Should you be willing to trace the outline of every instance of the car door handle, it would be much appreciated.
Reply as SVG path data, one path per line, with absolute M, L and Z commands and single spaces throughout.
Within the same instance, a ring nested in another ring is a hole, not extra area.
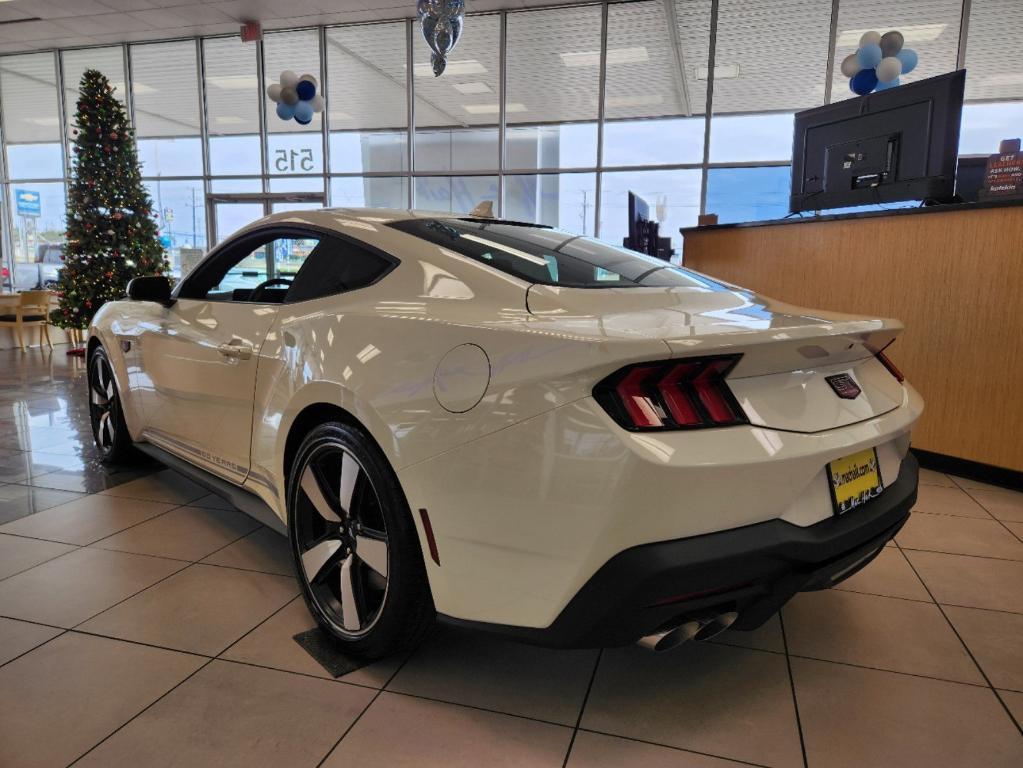
M 243 342 L 237 343 L 228 343 L 222 344 L 217 347 L 218 351 L 223 357 L 243 360 L 247 360 L 251 358 L 253 350 L 252 346 Z

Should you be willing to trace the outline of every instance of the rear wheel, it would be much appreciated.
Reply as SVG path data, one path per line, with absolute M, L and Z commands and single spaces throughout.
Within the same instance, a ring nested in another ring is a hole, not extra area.
M 88 374 L 90 417 L 94 439 L 102 461 L 109 463 L 123 464 L 130 463 L 137 458 L 130 435 L 127 429 L 111 364 L 103 347 L 97 346 L 89 357 Z
M 296 570 L 307 605 L 321 628 L 335 638 L 343 652 L 372 659 L 417 644 L 433 618 L 433 607 L 414 523 L 398 481 L 382 453 L 361 430 L 339 423 L 328 423 L 315 428 L 300 446 L 290 475 L 288 498 L 289 528 Z

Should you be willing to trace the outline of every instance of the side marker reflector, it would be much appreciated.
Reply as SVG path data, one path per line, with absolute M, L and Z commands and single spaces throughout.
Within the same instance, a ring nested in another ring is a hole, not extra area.
M 438 550 L 434 534 L 427 510 L 424 508 L 420 508 L 419 511 L 426 537 L 431 558 L 436 565 L 440 566 L 440 562 Z

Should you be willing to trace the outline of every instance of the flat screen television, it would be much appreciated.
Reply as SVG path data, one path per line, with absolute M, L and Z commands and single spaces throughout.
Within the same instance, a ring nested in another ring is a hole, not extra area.
M 790 210 L 794 212 L 910 200 L 930 202 L 952 202 L 954 195 L 956 164 L 965 79 L 965 69 L 798 113 L 794 121 L 792 183 Z
M 670 238 L 659 237 L 659 225 L 656 219 L 650 219 L 649 205 L 644 199 L 630 191 L 628 195 L 628 235 L 623 241 L 623 246 L 635 251 L 668 260 L 673 255 Z

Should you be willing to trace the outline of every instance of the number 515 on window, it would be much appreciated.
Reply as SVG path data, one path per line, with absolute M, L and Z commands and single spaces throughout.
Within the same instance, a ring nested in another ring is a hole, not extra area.
M 300 171 L 309 172 L 314 171 L 313 153 L 312 149 L 306 148 L 299 150 L 276 149 L 275 154 L 274 166 L 277 172 L 296 172 Z

